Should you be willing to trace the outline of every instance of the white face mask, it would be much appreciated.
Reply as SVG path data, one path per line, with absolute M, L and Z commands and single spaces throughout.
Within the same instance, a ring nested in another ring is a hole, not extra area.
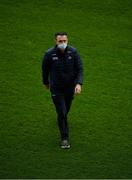
M 62 43 L 58 45 L 58 48 L 63 50 L 67 47 L 67 43 Z

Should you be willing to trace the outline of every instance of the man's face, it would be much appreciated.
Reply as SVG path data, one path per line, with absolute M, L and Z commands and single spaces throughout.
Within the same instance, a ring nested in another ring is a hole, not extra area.
M 55 42 L 56 40 L 56 45 L 58 45 L 64 43 L 68 43 L 68 39 L 66 35 L 59 35 L 57 36 Z

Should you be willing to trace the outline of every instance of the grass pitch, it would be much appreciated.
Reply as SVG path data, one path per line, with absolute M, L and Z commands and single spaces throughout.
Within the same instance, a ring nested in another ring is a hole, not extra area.
M 61 179 L 66 178 L 71 179 L 106 178 L 132 178 L 132 155 L 131 136 L 132 128 L 131 124 L 132 102 L 132 98 L 131 94 L 132 86 L 131 74 L 132 70 L 132 30 L 132 2 L 129 0 L 72 0 L 64 0 L 60 1 L 54 0 L 31 0 L 11 0 L 0 0 L 0 53 L 1 60 L 0 63 L 0 109 L 1 113 L 0 118 L 0 178 L 59 178 Z M 69 117 L 70 137 L 72 146 L 70 150 L 66 151 L 59 148 L 59 133 L 57 125 L 55 110 L 48 91 L 42 86 L 41 72 L 42 54 L 50 47 L 54 45 L 53 36 L 56 31 L 66 31 L 69 35 L 69 44 L 76 47 L 81 55 L 84 65 L 84 82 L 82 94 L 74 99 Z

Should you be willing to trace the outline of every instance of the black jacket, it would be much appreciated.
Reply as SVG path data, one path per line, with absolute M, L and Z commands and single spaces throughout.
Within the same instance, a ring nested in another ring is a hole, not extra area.
M 71 85 L 81 84 L 82 86 L 83 80 L 83 67 L 81 59 L 75 48 L 71 47 L 72 46 L 67 46 L 64 53 L 61 53 L 59 49 L 58 49 L 56 45 L 55 47 L 49 49 L 45 54 L 43 58 L 42 67 L 42 74 L 43 84 L 48 85 L 46 84 L 50 84 L 51 87 L 63 87 Z

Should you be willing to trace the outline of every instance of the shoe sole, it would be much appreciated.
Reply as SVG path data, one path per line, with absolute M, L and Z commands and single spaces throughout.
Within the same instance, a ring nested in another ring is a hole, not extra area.
M 61 146 L 62 149 L 69 149 L 70 147 L 70 145 L 66 146 Z

